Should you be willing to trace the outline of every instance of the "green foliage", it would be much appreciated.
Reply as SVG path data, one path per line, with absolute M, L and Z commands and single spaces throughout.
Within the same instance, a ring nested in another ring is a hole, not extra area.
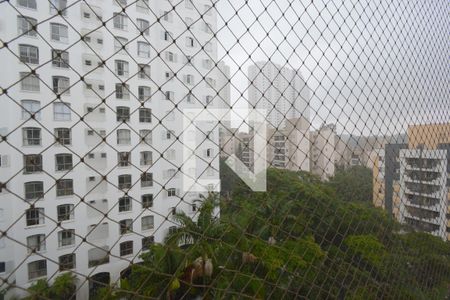
M 435 237 L 421 233 L 399 233 L 400 226 L 382 211 L 368 206 L 360 200 L 352 203 L 353 197 L 335 197 L 339 192 L 333 184 L 321 182 L 318 178 L 309 174 L 270 169 L 267 174 L 268 192 L 254 193 L 234 178 L 235 187 L 224 178 L 224 183 L 229 189 L 220 202 L 220 218 L 214 218 L 213 214 L 219 202 L 215 194 L 203 200 L 196 218 L 192 219 L 183 213 L 173 216 L 179 227 L 168 235 L 164 245 L 155 245 L 146 253 L 142 255 L 143 263 L 133 266 L 130 279 L 123 281 L 120 291 L 111 294 L 133 300 L 136 293 L 144 297 L 175 299 L 192 299 L 198 297 L 206 299 L 271 299 L 294 298 L 323 299 L 327 298 L 346 299 L 430 299 L 441 298 L 446 294 L 445 287 L 450 281 L 450 245 Z M 211 265 L 207 273 L 206 261 Z
M 354 166 L 347 168 L 337 168 L 334 176 L 330 179 L 328 183 L 336 192 L 336 197 L 341 200 L 345 201 L 360 202 L 372 202 L 373 193 L 373 189 L 372 172 L 369 168 L 362 166 Z
M 33 284 L 29 289 L 28 287 L 29 296 L 25 298 L 29 300 L 46 299 L 69 299 L 76 293 L 75 277 L 72 273 L 68 272 L 63 274 L 56 277 L 51 286 L 46 279 L 40 279 Z
M 355 253 L 359 254 L 361 257 L 370 263 L 375 266 L 380 266 L 386 255 L 386 251 L 384 246 L 375 236 L 371 235 L 353 235 L 347 237 L 344 241 L 348 248 Z

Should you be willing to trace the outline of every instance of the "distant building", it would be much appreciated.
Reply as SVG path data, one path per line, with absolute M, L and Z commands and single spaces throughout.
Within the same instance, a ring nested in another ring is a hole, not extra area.
M 303 118 L 293 119 L 286 121 L 287 126 L 277 130 L 269 125 L 266 134 L 267 141 L 266 156 L 268 167 L 287 169 L 294 171 L 310 171 L 309 157 L 310 146 L 309 139 L 309 124 L 307 120 Z M 238 132 L 237 129 L 229 129 L 220 141 L 221 153 L 221 157 L 226 158 L 234 153 L 249 169 L 253 170 L 254 156 L 258 154 L 254 152 L 254 135 L 253 131 L 247 132 Z
M 248 95 L 251 108 L 266 109 L 267 113 L 267 121 L 269 125 L 275 128 L 282 128 L 286 126 L 286 120 L 303 118 L 309 121 L 309 91 L 305 82 L 298 71 L 275 64 L 271 62 L 263 61 L 265 62 L 258 62 L 248 68 L 248 75 L 250 81 Z
M 309 154 L 310 150 L 309 131 L 309 122 L 304 118 L 299 118 L 295 119 L 286 120 L 286 126 L 278 130 L 269 126 L 267 133 L 268 140 L 267 157 L 268 165 L 278 168 L 287 169 L 293 171 L 310 171 L 310 167 Z
M 410 225 L 417 230 L 428 232 L 447 240 L 447 219 L 446 215 L 448 211 L 447 172 L 447 150 L 403 149 L 400 152 L 400 194 L 399 221 Z
M 224 109 L 228 110 L 232 108 L 231 103 L 230 85 L 231 87 L 230 80 L 230 67 L 221 61 L 217 65 L 216 73 L 217 81 L 217 92 L 218 92 L 216 105 L 214 108 Z M 231 125 L 230 115 L 226 115 L 227 119 L 225 120 L 221 120 L 221 124 L 230 129 Z
M 450 124 L 429 124 L 425 125 L 413 125 L 408 127 L 408 144 L 387 144 L 385 149 L 380 151 L 373 168 L 373 201 L 374 205 L 385 209 L 398 220 L 421 231 L 425 231 L 437 236 L 450 240 L 450 214 L 449 203 L 450 195 L 448 191 L 450 167 Z
M 326 180 L 333 176 L 335 172 L 336 156 L 336 128 L 334 124 L 324 124 L 319 130 L 313 131 L 310 134 L 311 149 L 310 156 L 310 160 L 311 172 L 316 175 L 320 176 L 322 180 Z

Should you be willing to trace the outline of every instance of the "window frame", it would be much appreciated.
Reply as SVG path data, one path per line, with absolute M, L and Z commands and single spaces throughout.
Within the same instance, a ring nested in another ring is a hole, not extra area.
M 56 190 L 56 197 L 60 197 L 71 196 L 74 194 L 74 190 L 73 179 L 69 179 L 66 178 L 62 179 L 58 179 L 56 182 L 55 188 Z

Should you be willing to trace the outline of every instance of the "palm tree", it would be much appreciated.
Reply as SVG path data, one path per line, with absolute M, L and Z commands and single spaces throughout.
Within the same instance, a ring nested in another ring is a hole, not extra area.
M 225 233 L 225 227 L 215 215 L 215 212 L 219 202 L 216 194 L 210 193 L 207 197 L 194 201 L 201 204 L 195 219 L 188 216 L 183 212 L 176 212 L 172 218 L 179 226 L 170 231 L 165 240 L 166 246 L 179 246 L 187 251 L 187 258 L 192 262 L 186 266 L 182 279 L 188 283 L 193 283 L 196 279 L 200 279 L 205 283 L 212 276 L 213 270 L 213 260 L 216 261 L 216 253 L 218 246 L 220 249 L 221 238 Z

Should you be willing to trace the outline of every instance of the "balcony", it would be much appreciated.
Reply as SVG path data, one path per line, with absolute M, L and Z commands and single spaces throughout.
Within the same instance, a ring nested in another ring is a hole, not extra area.
M 406 199 L 409 203 L 409 204 L 418 206 L 423 207 L 428 207 L 428 208 L 439 205 L 440 201 L 439 199 L 422 196 L 413 195 L 409 194 L 406 194 Z
M 432 224 L 428 223 L 418 220 L 406 217 L 405 220 L 406 224 L 410 225 L 412 228 L 418 231 L 424 231 L 435 235 L 439 234 L 439 232 L 440 226 L 436 224 Z
M 423 169 L 427 170 L 431 170 L 436 169 L 440 162 L 440 160 L 436 159 L 430 159 L 410 158 L 406 158 L 406 164 L 407 162 L 406 168 L 409 169 L 423 170 Z

